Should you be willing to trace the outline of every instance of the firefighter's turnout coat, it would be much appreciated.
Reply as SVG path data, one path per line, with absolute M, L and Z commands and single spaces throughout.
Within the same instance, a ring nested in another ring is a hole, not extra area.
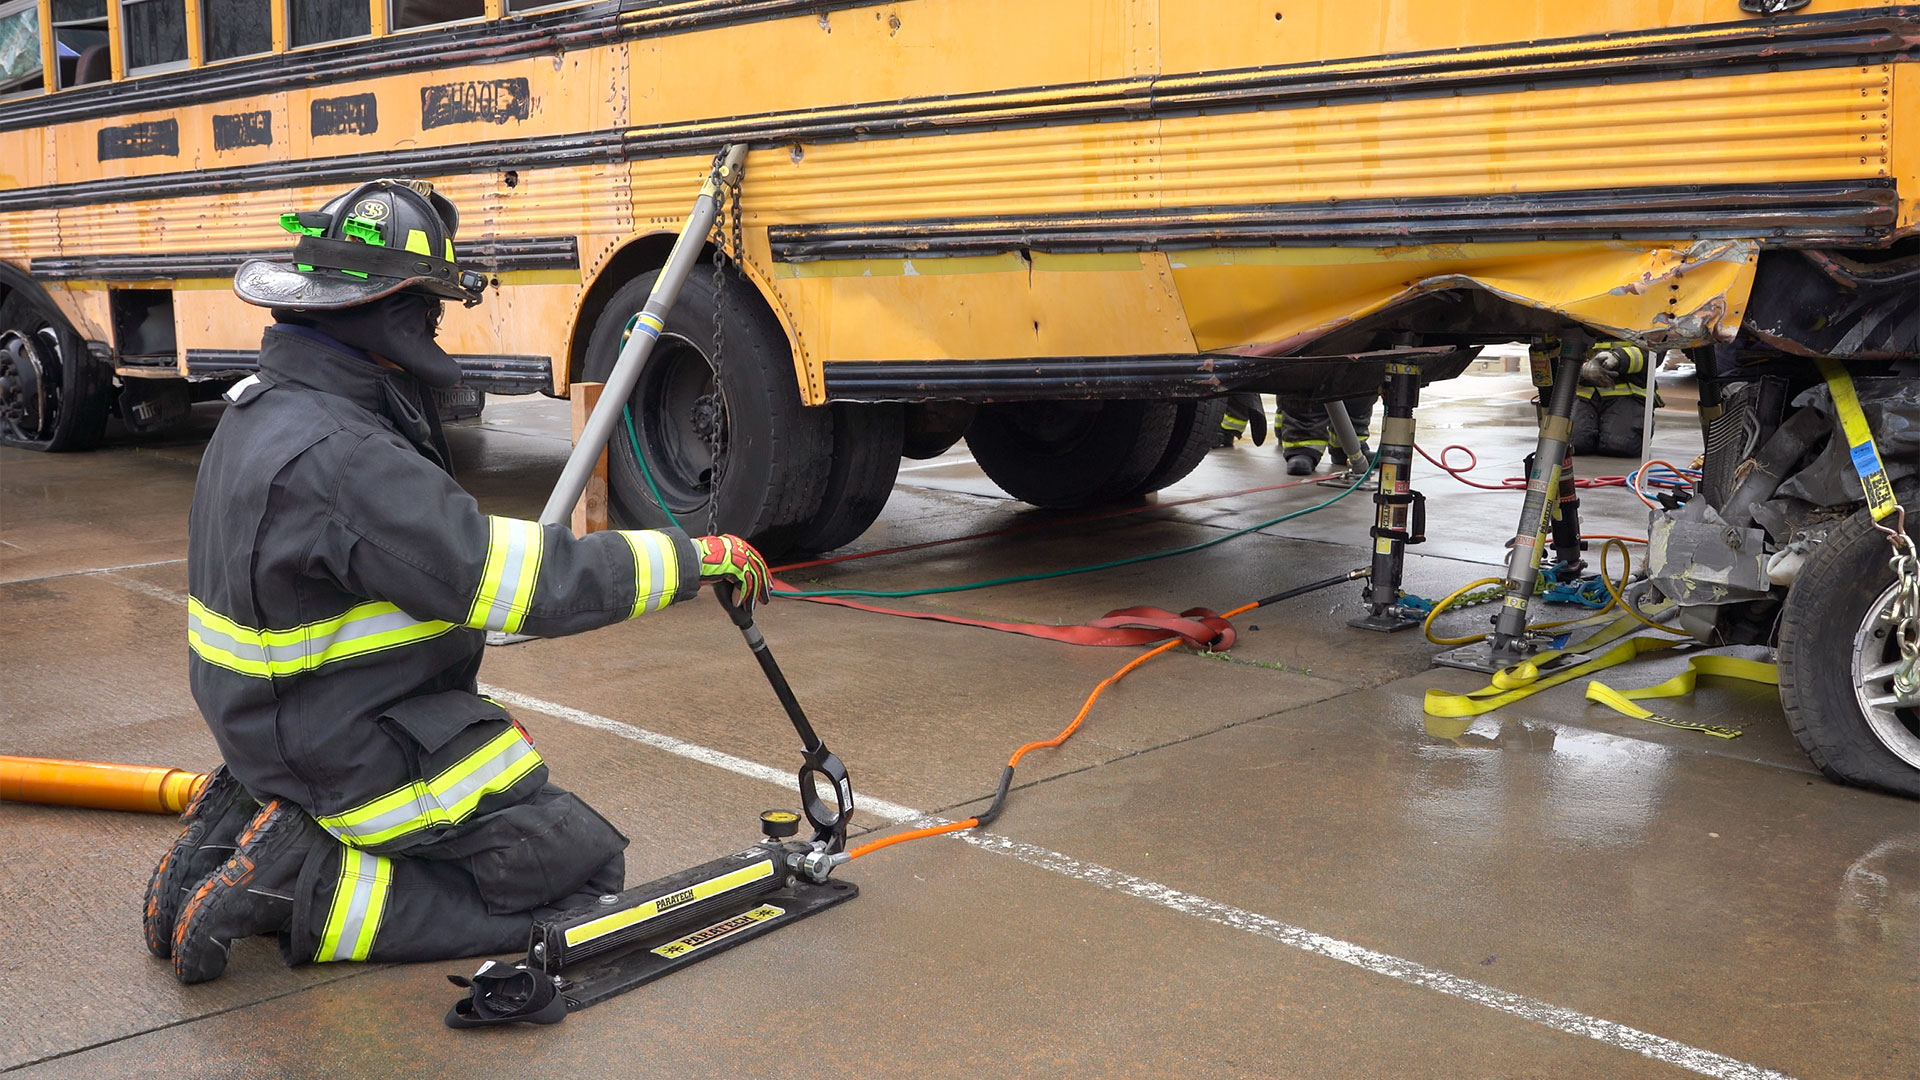
M 303 872 L 288 960 L 429 959 L 523 947 L 532 909 L 619 887 L 625 838 L 580 799 L 552 785 L 534 743 L 502 707 L 476 693 L 485 630 L 552 636 L 580 632 L 661 609 L 698 591 L 699 560 L 694 544 L 678 530 L 604 532 L 577 539 L 562 527 L 485 514 L 451 476 L 431 408 L 413 378 L 308 328 L 279 324 L 265 333 L 258 375 L 237 387 L 201 464 L 191 515 L 188 563 L 191 688 L 231 771 L 258 799 L 283 798 L 302 807 L 338 842 L 310 859 Z

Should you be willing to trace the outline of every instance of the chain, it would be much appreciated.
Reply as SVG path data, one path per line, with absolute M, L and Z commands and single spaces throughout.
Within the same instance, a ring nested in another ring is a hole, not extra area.
M 710 456 L 707 532 L 712 536 L 720 533 L 717 517 L 718 500 L 727 453 L 727 410 L 722 383 L 727 263 L 739 261 L 744 251 L 740 205 L 741 193 L 741 170 L 736 169 L 724 179 L 724 190 L 716 197 L 717 211 L 714 229 L 716 240 L 712 277 L 714 300 L 712 344 L 710 359 L 713 382 L 712 404 L 713 414 L 707 440 Z
M 1904 508 L 1894 512 L 1891 526 L 1875 525 L 1887 536 L 1893 552 L 1888 564 L 1896 576 L 1897 587 L 1888 616 L 1893 625 L 1893 633 L 1901 655 L 1901 662 L 1894 679 L 1894 688 L 1902 697 L 1910 697 L 1920 691 L 1920 557 L 1904 526 Z

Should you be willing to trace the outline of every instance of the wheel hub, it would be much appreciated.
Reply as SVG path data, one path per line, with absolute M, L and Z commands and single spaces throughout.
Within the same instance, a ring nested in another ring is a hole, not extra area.
M 25 438 L 34 439 L 42 437 L 52 411 L 46 374 L 50 364 L 42 345 L 20 330 L 0 331 L 0 421 L 14 428 Z
M 1920 709 L 1920 694 L 1904 691 L 1895 683 L 1902 664 L 1893 615 L 1899 584 L 1896 580 L 1872 605 L 1854 637 L 1852 653 L 1853 679 L 1857 700 L 1874 735 L 1887 749 L 1909 765 L 1920 770 L 1920 730 L 1916 730 L 1915 712 Z

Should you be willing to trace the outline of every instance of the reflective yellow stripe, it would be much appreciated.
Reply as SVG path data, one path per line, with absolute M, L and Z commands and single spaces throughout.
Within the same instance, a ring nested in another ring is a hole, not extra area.
M 1831 359 L 1820 359 L 1817 364 L 1830 390 L 1854 468 L 1859 477 L 1873 520 L 1879 521 L 1893 514 L 1899 508 L 1891 484 L 1849 374 L 1841 364 Z
M 650 920 L 664 913 L 769 877 L 774 873 L 771 860 L 762 860 L 749 866 L 696 884 L 690 887 L 567 929 L 564 936 L 567 946 L 576 946 L 636 924 Z
M 631 547 L 634 559 L 635 600 L 629 617 L 636 617 L 649 612 L 657 612 L 672 603 L 679 582 L 678 551 L 672 537 L 665 533 L 652 530 L 622 530 L 618 533 Z
M 409 230 L 405 244 L 405 250 L 412 252 L 431 256 L 431 251 L 428 239 L 424 231 L 420 230 Z
M 456 628 L 456 623 L 415 620 L 390 603 L 370 601 L 353 606 L 339 616 L 284 630 L 263 630 L 245 626 L 209 608 L 197 598 L 188 597 L 188 631 L 190 650 L 204 661 L 241 674 L 261 678 L 286 677 L 309 671 L 325 664 L 438 637 Z
M 521 629 L 529 610 L 543 552 L 544 532 L 538 522 L 491 516 L 489 549 L 481 580 L 466 620 L 469 627 L 515 633 Z
M 342 862 L 334 896 L 314 959 L 318 962 L 365 960 L 368 956 L 383 917 L 391 885 L 392 868 L 390 859 L 347 848 L 341 852 Z
M 316 818 L 319 824 L 343 843 L 356 847 L 376 846 L 430 827 L 456 824 L 470 816 L 484 797 L 509 789 L 542 763 L 541 757 L 516 726 L 509 728 L 431 779 L 415 781 L 343 813 Z

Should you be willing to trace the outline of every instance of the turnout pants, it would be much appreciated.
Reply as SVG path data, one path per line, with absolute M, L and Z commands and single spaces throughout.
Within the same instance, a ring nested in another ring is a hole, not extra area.
M 283 958 L 290 964 L 344 960 L 391 962 L 440 960 L 524 950 L 535 918 L 576 906 L 624 888 L 624 839 L 581 799 L 548 783 L 527 803 L 492 813 L 428 844 L 391 856 L 324 840 L 309 853 L 299 873 L 291 931 L 282 941 Z
M 1280 451 L 1286 456 L 1305 455 L 1316 465 L 1324 452 L 1329 452 L 1335 465 L 1344 465 L 1346 460 L 1343 449 L 1331 436 L 1326 406 L 1292 398 L 1280 398 L 1279 403 L 1281 415 L 1280 431 Z M 1372 408 L 1379 395 L 1372 394 L 1345 399 L 1342 403 L 1352 421 L 1356 434 L 1363 440 L 1369 436 Z
M 1576 398 L 1572 412 L 1570 441 L 1574 454 L 1584 456 L 1638 457 L 1641 451 L 1645 414 L 1645 397 L 1640 393 L 1582 396 Z
M 547 781 L 547 768 L 526 732 L 496 703 L 465 691 L 448 691 L 396 701 L 372 724 L 358 725 L 336 744 L 351 758 L 354 791 L 330 807 L 305 807 L 323 830 L 299 870 L 291 932 L 282 947 L 288 962 L 349 960 L 410 961 L 455 958 L 524 948 L 535 913 L 573 906 L 623 886 L 625 837 L 581 799 Z

